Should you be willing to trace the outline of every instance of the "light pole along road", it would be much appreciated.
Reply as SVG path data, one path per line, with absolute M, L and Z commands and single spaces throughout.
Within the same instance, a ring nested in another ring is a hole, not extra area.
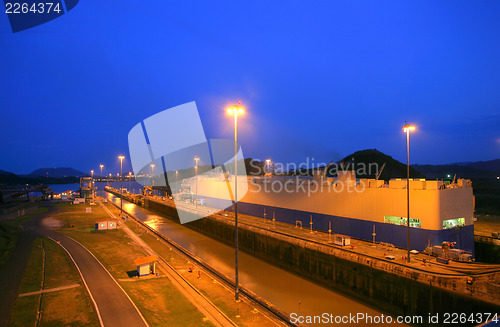
M 237 178 L 238 174 L 237 165 L 237 120 L 238 114 L 243 114 L 244 110 L 239 105 L 235 105 L 227 109 L 227 113 L 234 115 L 234 137 L 235 159 L 234 157 L 235 164 L 234 168 L 235 184 L 235 194 L 234 198 L 235 202 L 234 208 L 235 216 L 235 301 L 239 301 L 239 284 L 238 261 L 238 213 L 237 209 L 238 199 L 237 193 L 238 183 Z M 240 104 L 241 100 L 237 103 Z
M 406 133 L 407 137 L 407 258 L 408 264 L 410 261 L 410 195 L 409 174 L 409 167 L 410 169 L 409 160 L 409 143 L 410 131 L 414 131 L 415 127 L 409 124 L 405 124 L 403 127 L 403 131 Z
M 103 194 L 103 190 L 102 183 L 103 175 L 102 171 L 104 166 L 103 164 L 98 165 L 100 166 L 100 180 L 101 196 L 103 196 L 104 192 Z
M 123 180 L 122 176 L 123 166 L 123 159 L 126 158 L 122 155 L 121 154 L 118 158 L 120 159 L 120 218 L 123 214 L 123 188 L 122 184 Z
M 91 173 L 91 193 L 92 199 L 95 195 L 94 184 L 93 173 L 94 175 L 94 171 L 92 168 Z
M 195 163 L 195 184 L 195 193 L 196 191 L 195 198 L 195 206 L 197 209 L 198 199 L 198 164 L 200 158 L 197 156 L 194 157 Z

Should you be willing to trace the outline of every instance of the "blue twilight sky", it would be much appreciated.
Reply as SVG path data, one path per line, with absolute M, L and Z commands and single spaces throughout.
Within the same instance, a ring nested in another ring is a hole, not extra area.
M 406 120 L 418 126 L 412 137 L 411 160 L 416 163 L 445 163 L 500 158 L 500 1 L 243 1 L 100 1 L 82 0 L 74 9 L 57 19 L 29 30 L 12 34 L 6 13 L 0 13 L 0 76 L 1 144 L 0 169 L 26 174 L 37 168 L 70 166 L 83 171 L 95 170 L 102 161 L 106 172 L 116 172 L 119 167 L 118 154 L 128 154 L 127 136 L 130 129 L 141 120 L 165 109 L 196 100 L 207 138 L 232 138 L 232 119 L 225 114 L 225 106 L 241 100 L 248 112 L 240 119 L 239 136 L 246 156 L 283 162 L 302 162 L 307 157 L 327 162 L 361 149 L 376 148 L 404 162 L 406 158 L 406 140 L 401 128 Z M 127 160 L 124 169 L 130 170 Z

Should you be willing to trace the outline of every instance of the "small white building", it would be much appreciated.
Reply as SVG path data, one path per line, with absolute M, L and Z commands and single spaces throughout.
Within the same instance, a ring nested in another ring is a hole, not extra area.
M 113 219 L 103 219 L 95 221 L 95 230 L 102 230 L 117 229 L 118 221 L 119 220 Z
M 351 242 L 351 237 L 349 236 L 338 234 L 334 234 L 334 244 L 340 246 L 350 246 Z
M 148 256 L 150 257 L 146 257 L 134 260 L 134 262 L 137 267 L 137 272 L 139 277 L 144 276 L 148 276 L 151 274 L 155 275 L 156 273 L 156 263 L 159 259 L 155 256 Z

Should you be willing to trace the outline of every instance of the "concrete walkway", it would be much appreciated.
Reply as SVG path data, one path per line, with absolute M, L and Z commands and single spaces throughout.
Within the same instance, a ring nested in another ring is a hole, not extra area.
M 123 231 L 127 233 L 138 245 L 142 247 L 144 251 L 150 255 L 156 256 L 160 259 L 158 263 L 174 286 L 202 313 L 216 326 L 225 327 L 233 327 L 237 325 L 191 284 L 181 276 L 167 263 L 145 242 L 125 224 L 121 223 L 120 225 Z M 113 218 L 117 218 L 106 206 L 101 203 L 100 204 L 109 215 Z
M 43 293 L 48 293 L 63 290 L 74 288 L 81 286 L 80 284 L 73 284 L 71 285 L 63 286 L 54 288 L 31 292 L 19 294 L 19 297 L 23 297 L 27 296 L 36 295 Z

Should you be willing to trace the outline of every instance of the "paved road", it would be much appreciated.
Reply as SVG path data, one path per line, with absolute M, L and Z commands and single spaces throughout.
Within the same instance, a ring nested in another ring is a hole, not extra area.
M 47 236 L 57 241 L 70 253 L 82 274 L 93 299 L 97 305 L 102 325 L 106 327 L 139 326 L 148 326 L 140 313 L 126 294 L 94 256 L 80 244 L 70 238 L 51 230 L 44 228 L 41 224 L 41 220 L 55 209 L 49 206 L 49 212 L 45 215 L 41 215 L 23 224 L 23 230 L 17 233 L 19 237 L 16 247 L 8 261 L 0 270 L 0 310 L 0 326 L 7 325 L 12 305 L 17 297 L 20 281 L 28 259 L 32 246 L 35 237 Z
M 94 256 L 85 248 L 82 245 L 68 237 L 50 230 L 42 229 L 41 232 L 45 235 L 57 241 L 70 253 L 80 270 L 94 300 L 97 305 L 103 326 L 107 327 L 138 326 L 148 326 L 138 310 L 126 294 Z

